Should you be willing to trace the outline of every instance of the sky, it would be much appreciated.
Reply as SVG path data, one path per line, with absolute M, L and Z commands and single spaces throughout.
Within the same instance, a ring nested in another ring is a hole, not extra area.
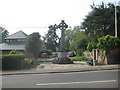
M 2 27 L 8 30 L 9 34 L 12 34 L 20 30 L 21 30 L 27 34 L 29 35 L 30 34 L 34 32 L 39 32 L 43 37 L 46 32 L 47 34 L 48 28 L 51 25 L 57 24 L 57 25 L 62 21 L 60 20 L 65 20 L 65 22 L 69 27 L 80 26 L 80 25 L 85 17 L 91 10 L 90 4 L 91 6 L 93 3 L 93 2 L 97 5 L 101 4 L 102 2 L 103 1 L 106 3 L 106 2 L 110 2 L 114 3 L 115 1 L 115 0 L 0 0 L 0 27 Z M 59 31 L 58 29 L 57 34 L 60 34 L 60 30 Z M 119 0 L 116 0 L 117 1 Z

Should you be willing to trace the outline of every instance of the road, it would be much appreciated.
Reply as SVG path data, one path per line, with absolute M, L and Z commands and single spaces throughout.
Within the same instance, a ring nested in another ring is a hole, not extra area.
M 100 71 L 88 72 L 84 72 L 68 73 L 64 73 L 48 74 L 37 74 L 31 75 L 33 74 L 29 75 L 18 75 L 6 76 L 2 76 L 2 88 L 118 88 L 118 72 L 117 70 L 111 71 Z

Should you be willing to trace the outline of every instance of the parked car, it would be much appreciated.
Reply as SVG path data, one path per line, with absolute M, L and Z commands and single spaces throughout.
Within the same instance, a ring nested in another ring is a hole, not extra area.
M 53 57 L 58 57 L 58 54 L 56 53 L 51 56 Z
M 73 57 L 77 55 L 76 54 L 75 52 L 69 52 L 69 57 Z
M 44 58 L 49 58 L 49 55 L 46 53 L 42 53 L 41 57 Z
M 93 65 L 93 59 L 91 58 L 87 58 L 87 62 L 86 60 L 87 64 L 92 65 Z M 95 64 L 98 64 L 98 62 L 99 61 L 95 60 Z

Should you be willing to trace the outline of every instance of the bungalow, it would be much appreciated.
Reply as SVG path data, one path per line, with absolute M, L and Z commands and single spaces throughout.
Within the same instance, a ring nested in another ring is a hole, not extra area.
M 0 46 L 0 48 L 1 46 L 0 51 L 2 51 L 3 56 L 5 54 L 9 54 L 10 52 L 10 51 L 14 50 L 19 51 L 24 53 L 25 49 L 25 43 L 28 35 L 26 34 L 22 31 L 19 31 L 11 35 L 6 37 L 5 39 L 5 43 L 1 43 Z

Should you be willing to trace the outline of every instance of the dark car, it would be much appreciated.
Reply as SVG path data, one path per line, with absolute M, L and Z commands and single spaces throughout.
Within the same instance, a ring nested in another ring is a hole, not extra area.
M 76 54 L 75 52 L 69 52 L 69 57 L 73 57 L 77 55 Z
M 89 65 L 93 65 L 93 59 L 91 58 L 87 58 L 87 61 L 86 61 Z M 95 64 L 97 64 L 97 60 L 95 60 Z

